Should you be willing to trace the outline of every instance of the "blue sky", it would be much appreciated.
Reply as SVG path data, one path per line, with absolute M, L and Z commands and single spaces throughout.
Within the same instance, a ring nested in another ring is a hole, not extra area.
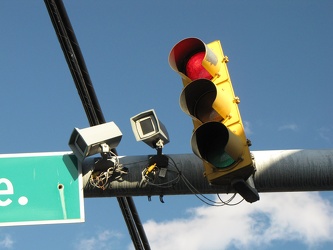
M 251 150 L 292 149 L 331 149 L 333 145 L 333 123 L 331 99 L 333 91 L 332 49 L 333 39 L 333 3 L 329 1 L 256 1 L 249 3 L 245 1 L 143 1 L 137 2 L 115 1 L 64 1 L 82 51 L 106 120 L 116 122 L 123 134 L 123 138 L 117 150 L 120 155 L 146 155 L 154 152 L 144 144 L 136 142 L 128 119 L 137 113 L 153 108 L 168 130 L 171 141 L 164 149 L 165 154 L 191 153 L 190 142 L 193 121 L 179 108 L 179 97 L 182 87 L 180 77 L 168 66 L 168 53 L 179 40 L 188 37 L 197 37 L 208 43 L 214 40 L 220 40 L 225 54 L 229 57 L 229 69 L 235 92 L 241 99 L 240 108 L 248 136 L 252 142 Z M 0 130 L 0 153 L 47 152 L 67 151 L 69 137 L 74 127 L 84 128 L 89 125 L 43 1 L 14 1 L 0 1 L 0 16 L 1 44 L 0 69 L 2 90 L 0 94 L 1 117 Z M 135 197 L 135 202 L 153 249 L 282 249 L 331 249 L 333 245 L 333 197 L 331 192 L 261 194 L 261 200 L 253 205 L 242 203 L 238 206 L 214 208 L 203 204 L 193 196 L 167 196 L 163 205 L 156 196 L 149 203 L 146 197 Z M 76 224 L 9 227 L 0 228 L 0 249 L 132 249 L 131 242 L 117 202 L 115 198 L 85 198 L 86 223 Z

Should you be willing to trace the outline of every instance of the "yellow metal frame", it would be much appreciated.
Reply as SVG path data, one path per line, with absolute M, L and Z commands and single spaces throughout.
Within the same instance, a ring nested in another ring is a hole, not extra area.
M 229 73 L 227 63 L 229 61 L 228 57 L 224 55 L 220 41 L 215 41 L 207 44 L 207 47 L 216 54 L 221 65 L 218 72 L 216 72 L 212 80 L 216 87 L 217 93 L 223 93 L 223 96 L 228 96 L 232 101 L 232 103 L 225 103 L 220 101 L 219 94 L 213 104 L 213 108 L 222 116 L 226 113 L 226 108 L 230 109 L 229 114 L 222 122 L 231 132 L 239 137 L 243 147 L 242 154 L 233 165 L 225 169 L 218 169 L 204 160 L 205 170 L 205 175 L 211 184 L 222 184 L 229 183 L 233 178 L 241 176 L 246 179 L 253 173 L 254 169 L 249 147 L 240 113 L 238 105 L 240 103 L 240 99 L 235 96 Z M 203 62 L 203 66 L 208 71 L 206 62 Z M 234 142 L 230 141 L 229 143 L 231 144 Z M 230 145 L 232 147 L 237 145 Z
M 196 38 L 189 38 L 183 40 L 173 47 L 170 53 L 169 60 L 170 66 L 181 76 L 184 87 L 185 88 L 194 81 L 187 77 L 180 69 L 178 63 L 186 58 L 185 54 L 191 52 L 191 47 L 195 50 L 205 51 L 205 56 L 202 62 L 203 67 L 214 77 L 210 81 L 215 85 L 216 91 L 216 95 L 215 99 L 212 103 L 212 108 L 220 115 L 222 119 L 221 123 L 225 125 L 229 132 L 229 140 L 225 150 L 235 160 L 234 164 L 224 169 L 217 168 L 203 159 L 205 170 L 205 175 L 210 183 L 215 184 L 230 184 L 233 178 L 239 178 L 247 179 L 254 171 L 253 164 L 249 148 L 249 144 L 245 134 L 244 128 L 238 106 L 240 99 L 235 96 L 227 66 L 228 57 L 224 55 L 220 41 L 217 40 L 207 44 Z M 183 108 L 185 99 L 181 99 L 181 104 L 183 111 L 192 117 L 195 130 L 204 123 L 189 113 L 188 107 Z M 239 138 L 231 139 L 235 136 Z M 243 150 L 238 150 L 240 146 Z M 233 147 L 235 152 L 231 151 Z M 235 153 L 236 151 L 241 153 Z

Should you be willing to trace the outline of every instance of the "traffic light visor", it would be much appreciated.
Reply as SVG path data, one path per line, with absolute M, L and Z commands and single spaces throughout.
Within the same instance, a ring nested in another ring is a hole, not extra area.
M 192 80 L 200 78 L 204 78 L 209 79 L 213 78 L 218 71 L 219 71 L 220 65 L 218 56 L 203 42 L 199 39 L 195 38 L 187 38 L 177 43 L 172 49 L 169 56 L 169 63 L 172 69 L 176 71 L 188 83 Z M 202 68 L 198 67 L 198 61 Z
M 198 156 L 215 167 L 219 169 L 229 168 L 236 162 L 240 159 L 243 150 L 242 143 L 238 136 L 232 133 L 224 124 L 217 122 L 207 122 L 200 126 L 196 129 L 192 136 L 191 143 L 193 152 Z
M 222 90 L 218 91 L 215 84 L 209 80 L 205 79 L 199 79 L 192 82 L 185 87 L 182 92 L 180 98 L 180 104 L 181 108 L 184 112 L 201 121 L 202 123 L 210 121 L 215 121 L 220 122 L 224 120 L 230 114 L 232 99 Z

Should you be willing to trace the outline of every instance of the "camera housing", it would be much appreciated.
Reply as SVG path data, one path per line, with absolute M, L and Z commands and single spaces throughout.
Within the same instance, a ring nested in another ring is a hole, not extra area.
M 82 129 L 74 128 L 69 140 L 69 145 L 73 152 L 75 154 L 79 161 L 82 161 L 88 156 L 103 152 L 103 145 L 108 145 L 110 149 L 117 147 L 121 140 L 122 134 L 120 130 L 117 125 L 113 122 L 110 122 L 102 124 Z
M 134 135 L 137 141 L 142 141 L 154 149 L 158 146 L 155 144 L 162 140 L 164 145 L 169 142 L 169 136 L 167 131 L 163 123 L 159 121 L 155 112 L 154 109 L 151 109 L 138 114 L 130 119 L 131 124 Z

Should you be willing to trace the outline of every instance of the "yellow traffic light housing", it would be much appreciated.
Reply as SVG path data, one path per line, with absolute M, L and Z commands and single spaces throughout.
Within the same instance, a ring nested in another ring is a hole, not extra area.
M 184 87 L 180 97 L 180 105 L 182 110 L 193 118 L 194 130 L 191 141 L 192 150 L 196 155 L 202 159 L 205 167 L 205 175 L 210 183 L 218 185 L 229 184 L 238 179 L 246 180 L 253 174 L 254 168 L 252 159 L 249 148 L 249 141 L 246 137 L 238 106 L 240 99 L 235 96 L 227 67 L 228 58 L 224 56 L 220 41 L 216 41 L 206 44 L 199 39 L 195 38 L 187 38 L 176 44 L 170 52 L 169 59 L 170 66 L 181 76 Z

